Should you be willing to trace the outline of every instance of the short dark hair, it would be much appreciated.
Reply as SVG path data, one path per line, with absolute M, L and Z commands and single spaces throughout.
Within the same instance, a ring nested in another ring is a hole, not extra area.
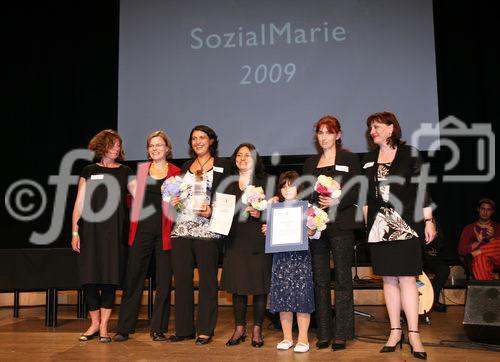
M 199 131 L 203 132 L 208 135 L 209 140 L 213 140 L 213 142 L 209 147 L 209 151 L 211 156 L 215 157 L 218 153 L 218 137 L 214 130 L 211 128 L 205 125 L 197 125 L 191 130 L 188 141 L 189 148 L 189 152 L 192 157 L 195 157 L 195 153 L 193 149 L 191 141 L 192 135 L 195 131 Z
M 478 204 L 478 208 L 481 207 L 482 204 L 485 203 L 489 204 L 492 208 L 494 211 L 495 209 L 495 202 L 491 199 L 487 198 L 483 198 L 479 200 Z
M 394 114 L 390 112 L 385 111 L 383 112 L 378 112 L 371 115 L 367 118 L 367 123 L 368 133 L 372 123 L 377 122 L 382 123 L 388 125 L 393 125 L 393 132 L 391 136 L 387 140 L 387 144 L 392 147 L 396 147 L 406 143 L 401 139 L 402 135 L 402 131 L 399 122 Z M 371 140 L 371 137 L 368 138 Z
M 281 192 L 281 189 L 287 184 L 293 185 L 297 187 L 297 193 L 301 193 L 304 189 L 306 184 L 302 183 L 298 184 L 295 182 L 299 179 L 300 175 L 296 171 L 292 170 L 290 171 L 286 171 L 280 174 L 278 182 L 278 193 L 279 201 L 282 202 L 284 201 L 284 198 Z

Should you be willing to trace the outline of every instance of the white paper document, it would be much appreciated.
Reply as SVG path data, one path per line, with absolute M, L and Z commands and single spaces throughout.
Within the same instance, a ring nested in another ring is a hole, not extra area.
M 215 206 L 213 210 L 210 222 L 209 231 L 220 234 L 224 235 L 228 235 L 230 230 L 234 214 L 236 201 L 236 197 L 233 195 L 221 193 L 216 193 Z
M 298 244 L 302 243 L 302 236 L 303 232 L 302 227 L 303 226 L 302 219 L 302 208 L 299 206 L 296 207 L 278 208 L 272 210 L 273 214 L 272 232 L 271 241 L 272 245 L 277 245 Z

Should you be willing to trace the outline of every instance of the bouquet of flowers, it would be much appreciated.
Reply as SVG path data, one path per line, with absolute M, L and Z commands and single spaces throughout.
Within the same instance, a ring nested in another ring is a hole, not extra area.
M 330 221 L 326 212 L 320 208 L 316 206 L 310 206 L 307 211 L 307 215 L 306 226 L 311 230 L 317 230 L 322 231 L 326 228 L 326 224 Z
M 162 197 L 164 202 L 170 202 L 173 197 L 181 197 L 181 201 L 187 198 L 189 190 L 189 186 L 181 177 L 177 176 L 172 176 L 164 181 L 162 188 Z M 176 209 L 180 211 L 184 206 L 182 202 L 176 205 Z
M 241 199 L 243 204 L 248 205 L 259 211 L 264 211 L 267 207 L 267 201 L 262 187 L 256 187 L 252 185 L 248 185 L 245 189 Z
M 336 198 L 340 197 L 341 193 L 341 189 L 340 184 L 331 177 L 330 176 L 320 175 L 317 179 L 314 190 L 321 195 L 328 196 L 332 198 Z

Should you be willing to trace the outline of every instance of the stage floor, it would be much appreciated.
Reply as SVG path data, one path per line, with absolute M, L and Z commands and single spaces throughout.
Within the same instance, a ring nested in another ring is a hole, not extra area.
M 275 330 L 269 320 L 265 319 L 264 332 L 265 344 L 261 349 L 251 347 L 249 339 L 240 345 L 226 348 L 225 343 L 230 337 L 233 329 L 233 316 L 231 307 L 219 307 L 219 319 L 213 342 L 206 346 L 196 346 L 193 340 L 180 342 L 174 344 L 166 342 L 154 342 L 150 340 L 145 309 L 141 310 L 137 331 L 127 342 L 102 344 L 94 340 L 86 342 L 78 342 L 78 335 L 87 328 L 89 321 L 76 319 L 76 306 L 60 306 L 58 327 L 52 328 L 44 327 L 44 307 L 36 307 L 22 308 L 18 319 L 12 317 L 12 308 L 0 308 L 0 360 L 35 360 L 86 361 L 90 360 L 141 361 L 167 360 L 172 361 L 231 361 L 235 360 L 272 361 L 286 361 L 290 360 L 311 361 L 343 360 L 348 361 L 412 361 L 416 360 L 410 353 L 410 347 L 405 343 L 401 352 L 399 348 L 395 353 L 380 354 L 379 350 L 385 341 L 389 326 L 384 306 L 360 306 L 357 310 L 374 315 L 373 321 L 363 316 L 356 316 L 356 339 L 348 343 L 347 350 L 333 352 L 329 349 L 319 350 L 314 348 L 315 338 L 314 333 L 310 333 L 311 350 L 304 354 L 296 354 L 293 350 L 277 351 L 275 347 L 282 337 L 281 331 Z M 430 316 L 431 326 L 421 322 L 420 329 L 422 338 L 425 343 L 429 361 L 500 361 L 500 346 L 496 346 L 498 351 L 481 349 L 468 341 L 462 326 L 464 307 L 451 305 L 446 313 L 434 313 Z M 111 322 L 111 331 L 114 332 L 118 310 L 116 307 Z M 171 309 L 170 332 L 174 329 L 175 308 Z M 251 333 L 251 322 L 246 332 Z M 251 317 L 249 308 L 249 322 Z

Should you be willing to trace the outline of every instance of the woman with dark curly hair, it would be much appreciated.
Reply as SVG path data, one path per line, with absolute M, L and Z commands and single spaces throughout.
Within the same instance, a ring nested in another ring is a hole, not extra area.
M 209 225 L 215 193 L 220 182 L 230 174 L 231 165 L 227 159 L 217 157 L 218 147 L 218 138 L 216 134 L 210 127 L 203 125 L 198 125 L 191 130 L 188 142 L 193 158 L 184 163 L 181 169 L 184 181 L 191 186 L 188 197 L 184 202 L 184 206 L 178 214 L 175 225 L 172 231 L 172 264 L 175 282 L 175 324 L 176 334 L 169 337 L 169 342 L 176 342 L 188 339 L 194 339 L 197 333 L 196 345 L 206 345 L 211 341 L 217 321 L 218 290 L 217 279 L 219 252 L 221 248 L 222 235 L 209 231 Z M 196 262 L 199 273 L 199 292 L 196 327 L 194 321 L 194 300 L 193 271 Z M 171 201 L 172 205 L 177 206 L 181 201 L 180 197 L 174 197 Z
M 72 239 L 71 243 L 73 250 L 79 254 L 77 258 L 80 281 L 83 286 L 85 298 L 91 319 L 91 326 L 80 336 L 79 341 L 86 341 L 99 336 L 99 341 L 104 343 L 111 342 L 108 332 L 108 323 L 114 302 L 115 292 L 116 287 L 121 284 L 128 223 L 127 224 L 126 199 L 127 189 L 134 194 L 135 181 L 128 182 L 133 171 L 128 167 L 117 162 L 123 159 L 122 139 L 116 131 L 108 129 L 100 132 L 94 136 L 88 145 L 88 149 L 95 152 L 95 158 L 97 162 L 86 166 L 81 173 L 72 219 Z

